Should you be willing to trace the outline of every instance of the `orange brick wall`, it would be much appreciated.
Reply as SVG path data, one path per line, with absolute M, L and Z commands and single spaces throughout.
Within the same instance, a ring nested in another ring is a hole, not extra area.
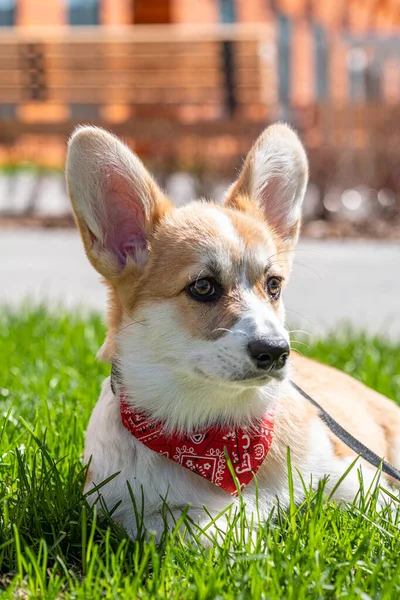
M 104 24 L 115 25 L 125 25 L 133 23 L 133 4 L 132 0 L 100 0 L 100 22 Z
M 271 13 L 268 7 L 268 2 L 260 2 L 260 0 L 236 0 L 236 12 L 237 20 L 241 22 L 248 23 L 255 23 L 268 21 L 271 17 Z
M 67 0 L 17 0 L 17 13 L 16 20 L 18 26 L 27 27 L 64 25 L 67 24 Z M 125 25 L 133 22 L 133 0 L 100 0 L 100 21 L 103 24 L 116 25 Z
M 295 17 L 303 17 L 307 6 L 312 5 L 313 14 L 315 19 L 329 28 L 338 29 L 345 21 L 353 31 L 366 31 L 372 29 L 384 31 L 397 31 L 400 26 L 400 0 L 315 0 L 311 3 L 307 0 L 275 0 L 275 4 L 287 15 Z M 63 25 L 67 20 L 67 0 L 17 0 L 17 25 L 22 26 Z M 173 22 L 191 24 L 195 23 L 204 24 L 218 22 L 220 17 L 219 0 L 171 0 Z M 100 19 L 103 24 L 131 24 L 134 20 L 134 8 L 135 0 L 100 0 Z M 264 22 L 271 19 L 270 0 L 236 0 L 236 13 L 238 22 Z M 157 2 L 160 0 L 147 0 L 147 2 Z
M 291 92 L 291 97 L 292 101 L 299 105 L 306 105 L 315 100 L 315 68 L 314 64 L 315 60 L 314 55 L 313 41 L 309 26 L 305 21 L 299 20 L 293 30 L 291 53 L 291 67 L 292 71 Z
M 400 4 L 399 0 L 315 0 L 311 3 L 310 0 L 275 0 L 280 8 L 287 14 L 293 16 L 302 16 L 307 5 L 312 5 L 314 17 L 322 24 L 331 29 L 336 29 L 345 24 L 352 30 L 365 32 L 370 30 L 389 31 L 398 31 L 400 24 Z
M 344 10 L 349 3 L 349 0 L 337 0 L 333 2 L 314 2 L 313 4 L 314 18 L 323 25 L 327 27 L 334 28 L 338 28 L 342 22 Z
M 172 18 L 175 23 L 196 23 L 201 24 L 214 23 L 219 21 L 219 11 L 218 0 L 173 0 L 172 7 Z
M 17 25 L 25 27 L 26 26 L 36 26 L 59 25 L 65 24 L 67 19 L 67 4 L 62 0 L 17 0 L 17 13 L 16 15 Z

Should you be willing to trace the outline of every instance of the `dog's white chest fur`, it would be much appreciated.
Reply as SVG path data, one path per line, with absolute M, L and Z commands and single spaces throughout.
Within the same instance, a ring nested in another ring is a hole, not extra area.
M 109 512 L 120 502 L 113 516 L 126 530 L 131 537 L 135 537 L 137 530 L 135 511 L 129 490 L 128 483 L 135 497 L 139 514 L 143 512 L 144 526 L 149 532 L 154 531 L 158 538 L 165 528 L 165 518 L 171 526 L 189 506 L 190 517 L 203 528 L 211 520 L 202 507 L 206 506 L 211 516 L 216 517 L 223 509 L 239 501 L 216 486 L 172 461 L 161 456 L 138 441 L 122 424 L 119 399 L 112 393 L 109 378 L 104 382 L 101 395 L 91 417 L 86 435 L 85 462 L 90 463 L 87 490 L 117 473 L 119 474 L 101 489 L 101 494 Z M 267 519 L 277 499 L 283 508 L 288 507 L 289 499 L 286 454 L 286 448 L 293 440 L 288 439 L 284 442 L 281 436 L 296 437 L 297 431 L 287 431 L 280 415 L 284 414 L 285 406 L 277 410 L 277 439 L 258 474 L 258 504 L 256 508 L 256 484 L 254 480 L 244 489 L 243 496 L 250 519 L 256 513 Z M 295 501 L 301 501 L 304 496 L 304 487 L 297 471 L 301 474 L 307 487 L 312 481 L 315 487 L 322 477 L 330 475 L 326 490 L 328 494 L 352 461 L 339 459 L 334 456 L 325 425 L 316 417 L 303 423 L 303 438 L 306 442 L 300 463 L 296 462 L 296 451 L 292 458 Z M 358 487 L 357 471 L 346 478 L 335 495 L 335 499 L 352 501 Z M 372 481 L 373 471 L 366 468 L 367 478 L 366 485 Z M 99 494 L 95 493 L 88 497 L 93 504 L 97 499 Z M 224 528 L 224 518 L 218 521 L 218 529 Z M 163 498 L 168 508 L 163 509 Z
M 92 414 L 86 435 L 85 462 L 90 462 L 90 481 L 87 488 L 100 483 L 113 474 L 119 472 L 118 476 L 100 490 L 109 511 L 121 500 L 121 504 L 113 517 L 122 524 L 131 536 L 135 536 L 137 527 L 134 509 L 127 484 L 129 482 L 141 513 L 142 496 L 144 501 L 144 524 L 146 529 L 156 531 L 159 535 L 164 529 L 162 510 L 163 498 L 176 519 L 190 504 L 192 517 L 205 516 L 202 508 L 204 504 L 215 516 L 224 508 L 234 500 L 229 494 L 172 461 L 163 457 L 145 446 L 126 430 L 121 420 L 119 399 L 111 391 L 109 378 L 104 382 L 101 396 Z M 90 497 L 91 501 L 95 501 L 96 497 Z

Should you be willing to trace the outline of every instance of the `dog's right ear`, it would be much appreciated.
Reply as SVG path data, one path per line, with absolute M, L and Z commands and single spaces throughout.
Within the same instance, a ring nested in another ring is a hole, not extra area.
M 116 137 L 101 129 L 89 126 L 76 129 L 69 142 L 66 169 L 67 188 L 87 254 L 92 264 L 105 278 L 112 280 L 127 269 L 141 270 L 145 263 L 148 249 L 148 236 L 165 212 L 169 210 L 171 205 L 136 155 Z

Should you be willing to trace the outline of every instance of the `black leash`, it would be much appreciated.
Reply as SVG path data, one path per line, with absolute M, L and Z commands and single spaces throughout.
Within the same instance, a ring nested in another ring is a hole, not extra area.
M 376 468 L 381 468 L 383 472 L 400 482 L 400 471 L 395 467 L 381 458 L 349 433 L 340 425 L 309 395 L 301 389 L 298 385 L 291 381 L 291 384 L 298 393 L 318 409 L 320 418 L 338 438 L 358 455 Z M 116 383 L 121 384 L 121 378 L 119 370 L 113 362 L 111 372 L 111 376 L 110 380 L 112 392 L 116 395 Z
M 319 410 L 319 415 L 321 419 L 337 437 L 362 458 L 377 468 L 381 468 L 383 472 L 400 482 L 400 471 L 395 467 L 381 458 L 349 433 L 330 416 L 314 399 L 301 389 L 298 385 L 291 381 L 291 385 L 308 401 Z
M 110 383 L 111 389 L 114 395 L 116 395 L 116 383 L 121 383 L 121 378 L 119 370 L 113 362 L 112 365 L 110 377 Z

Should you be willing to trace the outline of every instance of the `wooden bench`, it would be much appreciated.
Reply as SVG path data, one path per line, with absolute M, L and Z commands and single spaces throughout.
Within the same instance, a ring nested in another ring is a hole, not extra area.
M 116 132 L 146 143 L 161 140 L 177 143 L 182 135 L 212 138 L 221 135 L 240 135 L 249 138 L 257 134 L 275 108 L 276 91 L 270 26 L 227 25 L 187 27 L 171 25 L 110 28 L 59 28 L 51 31 L 31 30 L 5 31 L 0 38 L 0 140 L 12 142 L 24 134 L 68 135 L 77 122 L 90 122 L 110 128 Z

